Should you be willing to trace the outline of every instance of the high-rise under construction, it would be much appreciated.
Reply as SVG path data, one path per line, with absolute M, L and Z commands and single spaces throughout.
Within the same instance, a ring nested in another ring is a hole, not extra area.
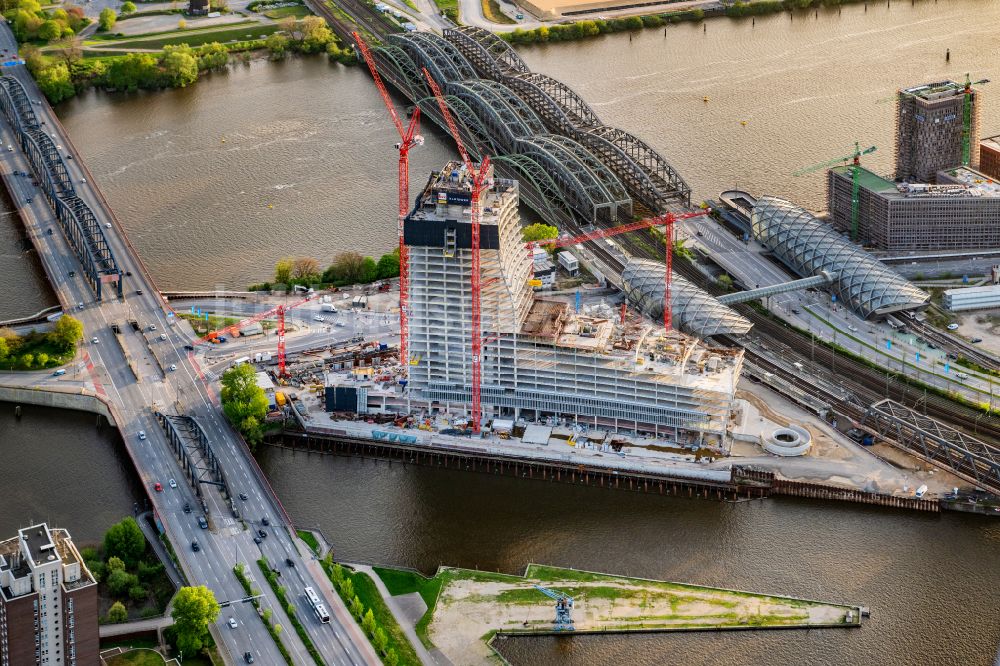
M 623 321 L 607 304 L 594 304 L 577 312 L 569 302 L 536 297 L 531 283 L 533 260 L 522 238 L 518 207 L 518 182 L 489 175 L 481 199 L 480 223 L 483 423 L 494 417 L 556 418 L 599 427 L 673 435 L 721 437 L 726 431 L 742 362 L 742 350 L 708 348 L 695 338 L 634 319 Z M 471 187 L 469 175 L 463 165 L 453 161 L 432 175 L 403 226 L 410 259 L 409 334 L 409 390 L 411 400 L 426 401 L 429 408 L 466 413 L 471 402 L 472 367 L 471 324 Z
M 912 87 L 899 91 L 897 103 L 895 179 L 921 183 L 933 183 L 938 171 L 961 165 L 977 168 L 979 161 L 979 93 L 969 84 L 965 85 L 949 80 Z

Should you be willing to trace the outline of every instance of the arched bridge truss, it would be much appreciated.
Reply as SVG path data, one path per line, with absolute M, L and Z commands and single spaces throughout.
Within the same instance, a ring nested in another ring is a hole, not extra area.
M 0 80 L 0 110 L 13 129 L 19 144 L 27 156 L 34 175 L 40 183 L 40 188 L 56 215 L 58 222 L 75 254 L 81 263 L 83 275 L 99 300 L 103 298 L 103 285 L 110 282 L 116 286 L 118 298 L 122 296 L 121 272 L 100 224 L 88 205 L 76 195 L 67 167 L 51 138 L 41 129 L 24 87 L 15 77 L 3 76 Z

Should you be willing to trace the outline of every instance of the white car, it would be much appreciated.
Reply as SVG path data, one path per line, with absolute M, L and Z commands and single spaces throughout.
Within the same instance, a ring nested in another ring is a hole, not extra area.
M 851 332 L 857 332 L 858 330 L 858 328 L 852 325 L 849 325 L 848 328 Z
M 112 228 L 112 224 L 109 222 L 105 224 L 105 227 L 109 229 Z
M 956 323 L 951 323 L 947 325 L 947 329 L 950 330 L 957 330 L 960 326 Z
M 92 339 L 92 343 L 94 344 L 98 344 L 99 343 L 99 339 L 97 337 L 93 337 Z
M 230 617 L 228 621 L 228 625 L 232 628 L 234 629 L 238 627 L 238 624 L 234 617 Z
M 315 315 L 313 318 L 314 321 L 320 322 L 324 322 L 325 320 L 325 318 L 319 315 Z
M 176 481 L 172 478 L 168 480 L 168 485 L 173 489 L 177 488 L 177 486 Z
M 177 366 L 175 364 L 171 364 L 169 367 L 170 371 L 172 371 L 172 372 L 177 370 Z
M 146 440 L 146 434 L 143 429 L 138 432 L 138 439 L 141 441 Z

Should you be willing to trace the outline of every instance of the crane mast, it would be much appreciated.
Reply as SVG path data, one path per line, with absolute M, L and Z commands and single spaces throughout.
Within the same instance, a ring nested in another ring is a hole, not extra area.
M 398 165 L 398 227 L 400 308 L 399 312 L 400 328 L 400 359 L 404 374 L 408 369 L 409 262 L 408 249 L 404 240 L 404 222 L 409 209 L 409 151 L 412 147 L 422 145 L 424 141 L 419 132 L 420 107 L 415 108 L 408 125 L 404 128 L 387 90 L 378 72 L 371 52 L 367 44 L 356 31 L 353 36 L 370 71 L 399 136 L 400 141 L 394 145 L 399 154 Z
M 423 72 L 436 99 L 439 108 L 457 145 L 460 154 L 471 181 L 471 306 L 472 388 L 472 429 L 474 434 L 480 433 L 482 413 L 481 401 L 482 361 L 481 300 L 480 227 L 480 197 L 489 172 L 490 158 L 484 155 L 477 170 L 468 154 L 460 135 L 456 124 L 445 101 L 440 87 L 425 67 Z

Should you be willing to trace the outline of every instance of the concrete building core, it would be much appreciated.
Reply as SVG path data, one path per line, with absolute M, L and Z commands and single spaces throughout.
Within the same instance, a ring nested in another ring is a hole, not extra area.
M 900 90 L 897 105 L 896 130 L 896 179 L 924 183 L 933 182 L 938 171 L 963 163 L 963 134 L 965 94 L 963 85 L 953 81 L 942 81 Z M 971 110 L 969 139 L 970 147 L 970 166 L 976 167 L 979 162 L 979 117 L 979 94 L 974 88 L 970 94 Z
M 553 417 L 596 426 L 678 436 L 682 430 L 700 439 L 707 435 L 721 438 L 726 432 L 742 364 L 742 350 L 708 348 L 696 338 L 634 319 L 622 324 L 611 304 L 597 304 L 576 312 L 569 302 L 536 297 L 532 287 L 533 259 L 521 236 L 518 182 L 490 176 L 482 197 L 481 240 L 482 401 L 485 423 L 495 417 Z M 468 172 L 457 162 L 433 173 L 404 224 L 404 239 L 409 249 L 409 399 L 426 401 L 430 410 L 466 411 L 471 399 L 471 186 Z
M 19 530 L 17 537 L 0 542 L 0 666 L 17 666 L 23 664 L 82 666 L 99 663 L 97 582 L 89 571 L 66 530 L 52 529 L 43 523 Z
M 1000 247 L 1000 183 L 970 168 L 958 166 L 939 171 L 935 178 L 938 184 L 895 183 L 861 167 L 859 176 L 858 240 L 864 244 L 888 251 L 922 252 L 963 249 L 983 249 Z M 851 167 L 835 167 L 828 172 L 827 204 L 832 225 L 840 231 L 849 232 L 851 227 L 852 185 Z

